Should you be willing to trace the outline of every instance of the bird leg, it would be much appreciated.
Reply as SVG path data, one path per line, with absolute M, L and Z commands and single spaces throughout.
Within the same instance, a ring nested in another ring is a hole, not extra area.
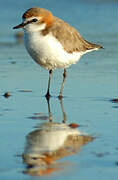
M 61 122 L 66 123 L 67 119 L 66 114 L 64 110 L 64 106 L 63 103 L 62 98 L 59 98 L 60 103 L 62 112 L 63 114 L 63 121 Z
M 54 71 L 50 70 L 49 69 L 49 74 L 48 87 L 46 95 L 45 94 L 46 99 L 49 99 L 50 97 L 50 83 L 52 76 L 52 72 Z
M 58 98 L 61 99 L 63 97 L 62 94 L 64 88 L 64 84 L 67 76 L 66 69 L 64 69 L 63 78 L 62 84 L 60 90 L 60 92 Z
M 47 99 L 48 109 L 49 118 L 49 122 L 52 122 L 53 119 L 50 107 L 50 98 L 45 98 Z

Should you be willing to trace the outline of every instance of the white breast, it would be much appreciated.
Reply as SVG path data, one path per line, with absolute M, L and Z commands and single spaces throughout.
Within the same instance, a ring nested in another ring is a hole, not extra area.
M 44 129 L 37 131 L 37 136 L 35 133 L 27 137 L 27 143 L 25 149 L 25 154 L 32 153 L 41 153 L 43 154 L 45 152 L 55 151 L 62 147 L 66 141 L 68 137 L 69 136 L 73 137 L 74 140 L 77 136 L 78 137 L 78 139 L 81 134 L 81 132 L 76 129 L 73 129 L 68 126 L 65 124 L 59 124 L 53 123 L 50 125 L 51 124 L 47 124 L 47 128 L 44 123 Z
M 65 68 L 71 65 L 72 64 L 76 63 L 84 53 L 83 52 L 79 53 L 75 52 L 71 54 L 72 53 L 67 53 L 63 48 L 61 44 L 51 33 L 47 35 L 44 36 L 38 31 L 39 32 L 35 31 L 37 32 L 25 33 L 24 40 L 26 48 L 29 53 L 34 60 L 39 64 L 45 68 L 49 70 L 50 69 L 61 68 Z

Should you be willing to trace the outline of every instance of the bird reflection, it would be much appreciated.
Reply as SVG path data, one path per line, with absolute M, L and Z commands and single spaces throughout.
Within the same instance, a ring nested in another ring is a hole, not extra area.
M 62 123 L 66 123 L 67 117 L 66 118 L 66 113 L 65 113 L 62 99 L 59 99 L 60 105 L 61 105 L 61 109 L 63 116 L 63 118 Z M 52 122 L 52 120 L 53 120 L 51 111 L 50 106 L 50 99 L 47 98 L 46 100 L 47 100 L 48 107 L 49 121 Z
M 64 165 L 64 161 L 63 163 L 61 163 L 57 161 L 67 156 L 70 156 L 79 152 L 81 147 L 89 142 L 93 140 L 93 137 L 86 135 L 82 134 L 78 129 L 78 125 L 75 123 L 68 124 L 66 123 L 67 119 L 62 100 L 61 98 L 60 103 L 63 116 L 62 123 L 57 123 L 53 122 L 53 118 L 50 107 L 50 101 L 48 100 L 47 99 L 49 117 L 49 121 L 45 123 L 38 125 L 37 126 L 35 130 L 29 133 L 26 137 L 26 142 L 23 155 L 22 154 L 23 160 L 23 162 L 27 165 L 25 171 L 24 169 L 24 173 L 31 175 L 38 176 L 48 175 L 52 173 L 56 172 L 64 168 L 68 164 Z

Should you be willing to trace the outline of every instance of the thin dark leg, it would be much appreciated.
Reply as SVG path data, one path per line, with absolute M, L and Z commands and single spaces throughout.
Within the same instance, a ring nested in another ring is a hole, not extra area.
M 63 103 L 62 98 L 59 98 L 60 103 L 62 112 L 63 114 L 63 121 L 61 122 L 66 123 L 67 118 L 66 115 L 65 110 L 64 112 L 64 107 Z
M 63 97 L 62 94 L 64 88 L 64 84 L 67 76 L 66 69 L 64 69 L 63 78 L 63 79 L 60 91 L 58 98 L 61 99 Z
M 50 83 L 52 76 L 52 72 L 54 71 L 51 70 L 50 69 L 49 74 L 48 87 L 47 92 L 45 96 L 48 100 L 50 97 Z
M 49 122 L 52 122 L 53 119 L 52 114 L 50 108 L 50 99 L 49 98 L 45 98 L 47 99 L 48 109 L 49 118 Z

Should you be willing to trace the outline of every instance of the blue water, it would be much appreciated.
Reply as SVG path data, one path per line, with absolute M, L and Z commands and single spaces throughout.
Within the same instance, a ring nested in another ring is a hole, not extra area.
M 118 17 L 118 0 L 85 0 L 62 0 L 58 1 L 50 0 L 34 0 L 21 1 L 11 0 L 1 0 L 0 11 L 1 12 L 0 19 L 0 87 L 0 140 L 1 144 L 0 153 L 0 180 L 19 179 L 38 179 L 37 173 L 23 173 L 28 170 L 26 165 L 23 161 L 23 156 L 28 134 L 35 131 L 37 128 L 42 129 L 42 124 L 46 124 L 49 120 L 49 111 L 47 102 L 44 96 L 46 92 L 48 77 L 48 72 L 38 66 L 28 55 L 22 42 L 21 44 L 16 43 L 15 33 L 19 31 L 15 31 L 11 28 L 20 23 L 22 15 L 26 9 L 35 6 L 39 6 L 51 10 L 54 15 L 63 19 L 78 29 L 78 30 L 84 38 L 102 45 L 104 49 L 99 51 L 90 53 L 83 56 L 79 63 L 70 67 L 67 71 L 68 75 L 64 90 L 64 96 L 62 104 L 64 108 L 61 108 L 60 102 L 57 97 L 62 79 L 62 70 L 55 70 L 51 84 L 51 92 L 53 96 L 50 100 L 50 110 L 52 114 L 52 118 L 53 122 L 63 125 L 64 113 L 66 114 L 66 122 L 67 126 L 73 122 L 81 126 L 74 129 L 84 135 L 95 139 L 90 142 L 81 144 L 80 148 L 72 154 L 71 153 L 64 157 L 54 161 L 54 167 L 46 167 L 53 169 L 52 173 L 44 174 L 39 173 L 40 178 L 49 179 L 80 179 L 84 180 L 92 178 L 96 180 L 100 179 L 117 180 L 118 160 L 118 145 L 117 140 L 118 132 L 117 128 L 118 122 L 118 107 L 117 103 L 118 93 L 118 85 L 117 81 L 118 73 L 118 25 L 117 21 Z M 8 91 L 11 95 L 8 99 L 2 95 Z M 29 169 L 34 172 L 34 168 Z M 116 99 L 115 103 L 112 99 Z M 38 172 L 41 172 L 39 167 Z

